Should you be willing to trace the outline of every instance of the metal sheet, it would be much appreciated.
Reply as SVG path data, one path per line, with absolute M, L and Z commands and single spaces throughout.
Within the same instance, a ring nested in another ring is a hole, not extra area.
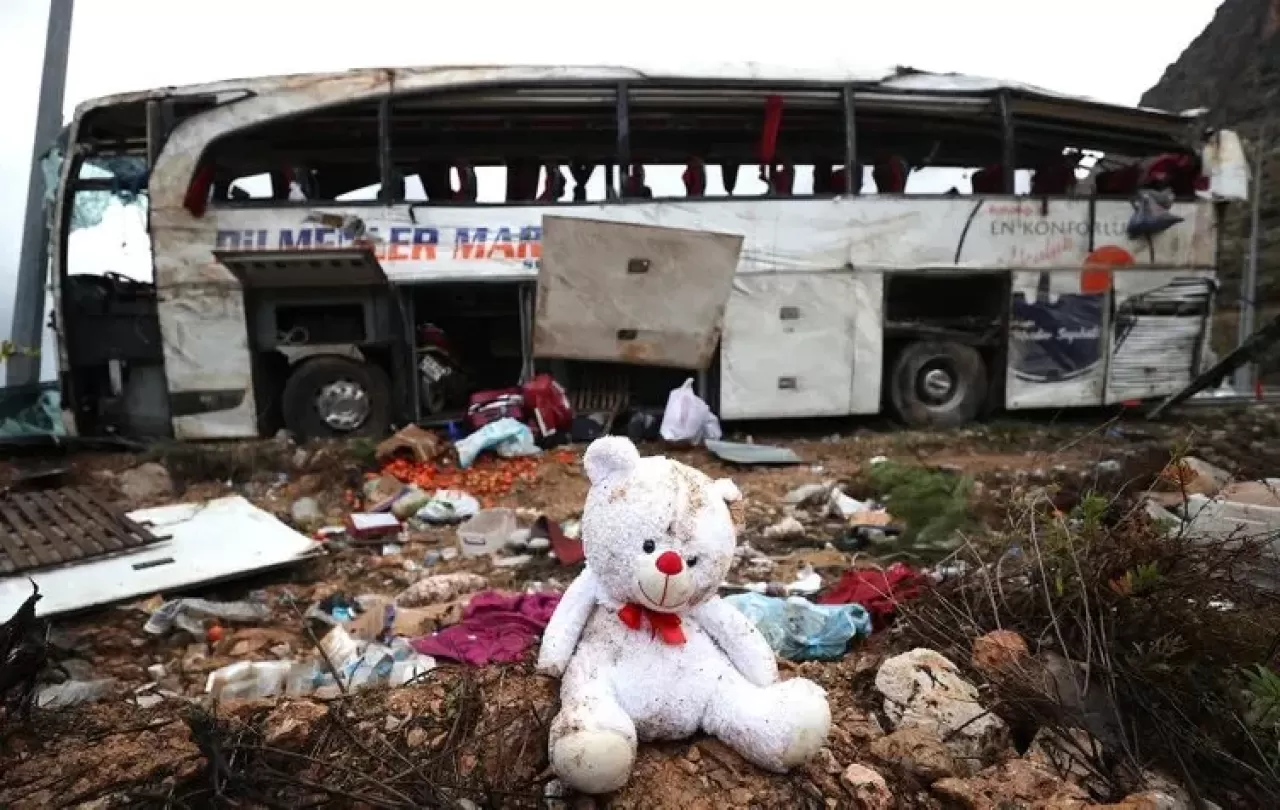
M 747 275 L 736 279 L 725 322 L 725 337 L 721 355 L 721 416 L 727 419 L 849 415 L 854 388 L 856 333 L 858 320 L 869 312 L 860 306 L 855 290 L 859 282 L 852 273 Z M 879 332 L 879 319 L 867 323 Z
M 124 551 L 136 550 L 145 545 L 157 542 L 158 538 L 148 530 L 102 503 L 92 491 L 84 488 L 67 487 L 46 490 L 8 492 L 0 496 L 0 574 L 9 574 L 59 566 Z
M 543 245 L 534 328 L 534 355 L 540 357 L 616 362 L 693 369 L 708 368 L 719 340 L 724 313 L 743 242 L 741 235 L 549 216 L 543 218 Z
M 1111 355 L 1107 378 L 1106 399 L 1107 404 L 1165 396 L 1179 391 L 1192 381 L 1214 290 L 1213 280 L 1208 277 L 1191 277 L 1156 271 L 1127 271 L 1115 275 L 1115 311 L 1111 333 Z
M 294 251 L 285 250 L 267 251 L 250 251 L 214 250 L 214 257 L 235 275 L 244 288 L 301 288 L 386 285 L 387 277 L 372 250 L 365 248 Z
M 297 562 L 323 551 L 321 544 L 297 532 L 243 498 L 235 496 L 204 502 L 170 505 L 128 513 L 127 518 L 159 535 L 159 542 L 103 559 L 31 573 L 43 596 L 37 604 L 38 616 L 55 615 L 241 576 Z M 26 574 L 0 579 L 0 621 L 10 616 L 32 592 Z
M 707 440 L 705 444 L 708 450 L 722 460 L 741 465 L 791 465 L 800 464 L 804 461 L 792 450 L 788 448 L 768 445 L 760 445 L 714 440 Z
M 1101 405 L 1105 386 L 1105 331 L 1109 292 L 1095 292 L 1085 289 L 1081 272 L 1023 272 L 1014 272 L 1006 374 L 1006 404 L 1007 409 Z

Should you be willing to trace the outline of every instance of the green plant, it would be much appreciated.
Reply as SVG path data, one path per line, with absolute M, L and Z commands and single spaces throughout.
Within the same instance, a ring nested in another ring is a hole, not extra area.
M 1280 673 L 1264 665 L 1256 665 L 1254 669 L 1245 671 L 1249 701 L 1249 709 L 1246 716 L 1250 726 L 1260 731 L 1280 734 Z
M 970 507 L 971 479 L 949 472 L 887 461 L 870 467 L 869 481 L 891 515 L 905 526 L 901 545 L 917 556 L 934 556 L 958 547 L 960 533 L 972 527 L 975 523 Z

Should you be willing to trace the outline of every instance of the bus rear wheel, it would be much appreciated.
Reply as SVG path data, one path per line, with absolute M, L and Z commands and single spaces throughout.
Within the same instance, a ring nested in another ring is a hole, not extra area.
M 981 411 L 987 393 L 987 370 L 981 354 L 971 346 L 948 342 L 922 341 L 908 344 L 897 353 L 887 379 L 889 399 L 894 414 L 904 423 L 913 427 L 952 427 L 972 421 Z
M 388 432 L 390 416 L 390 384 L 384 371 L 375 365 L 335 356 L 309 358 L 297 365 L 285 385 L 282 397 L 283 416 L 286 428 L 300 439 L 331 437 L 379 436 Z

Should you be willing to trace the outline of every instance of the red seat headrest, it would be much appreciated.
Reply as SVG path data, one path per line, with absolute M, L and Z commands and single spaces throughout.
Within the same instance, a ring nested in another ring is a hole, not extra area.
M 688 197 L 701 197 L 705 195 L 706 187 L 706 171 L 705 164 L 699 158 L 692 158 L 687 163 L 682 178 Z

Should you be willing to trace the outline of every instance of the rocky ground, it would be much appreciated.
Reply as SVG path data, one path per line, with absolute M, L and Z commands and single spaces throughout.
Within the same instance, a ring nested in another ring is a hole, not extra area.
M 1064 768 L 1053 754 L 1056 724 L 1006 713 L 1001 677 L 1013 660 L 1022 673 L 1044 666 L 1042 651 L 1055 646 L 1029 618 L 1007 637 L 982 635 L 998 626 L 976 609 L 948 643 L 932 643 L 910 614 L 833 661 L 782 664 L 784 677 L 803 674 L 827 689 L 835 723 L 829 744 L 813 762 L 785 776 L 764 773 L 712 738 L 643 746 L 631 782 L 620 794 L 596 799 L 562 795 L 546 766 L 546 728 L 559 703 L 555 681 L 532 673 L 533 648 L 521 662 L 475 668 L 443 664 L 409 686 L 339 695 L 210 703 L 204 692 L 209 673 L 235 661 L 302 657 L 314 650 L 302 611 L 333 594 L 394 596 L 427 576 L 473 572 L 488 589 L 561 590 L 579 570 L 534 550 L 524 564 L 502 564 L 516 554 L 470 559 L 453 556 L 455 528 L 413 531 L 393 547 L 332 543 L 327 555 L 303 566 L 190 594 L 229 602 L 251 597 L 270 607 L 267 620 L 225 626 L 201 639 L 183 631 L 153 636 L 142 629 L 159 598 L 55 621 L 49 641 L 66 678 L 114 680 L 104 699 L 59 710 L 36 709 L 28 721 L 9 710 L 0 721 L 0 807 L 255 806 L 445 807 L 604 806 L 621 808 L 932 807 L 1191 807 L 1190 794 L 1144 760 L 1100 788 L 1096 771 Z M 1233 411 L 1192 409 L 1162 424 L 1098 413 L 1051 419 L 1006 419 L 952 432 L 902 431 L 878 424 L 851 431 L 840 424 L 750 430 L 754 441 L 784 444 L 805 460 L 800 466 L 766 468 L 729 467 L 702 449 L 643 448 L 642 452 L 667 452 L 716 476 L 732 476 L 742 491 L 740 543 L 751 545 L 729 580 L 788 582 L 811 567 L 828 587 L 851 565 L 902 559 L 935 566 L 940 553 L 892 543 L 849 544 L 847 523 L 819 505 L 786 503 L 799 486 L 836 482 L 853 498 L 882 498 L 870 462 L 878 457 L 971 480 L 963 513 L 950 529 L 972 542 L 1017 534 L 1017 505 L 1039 497 L 1060 515 L 1079 507 L 1085 493 L 1099 492 L 1114 504 L 1151 487 L 1171 456 L 1192 453 L 1244 480 L 1280 475 L 1280 412 L 1252 405 Z M 365 479 L 376 470 L 370 447 L 360 444 L 298 447 L 284 440 L 215 448 L 171 447 L 140 455 L 82 455 L 63 460 L 22 458 L 0 467 L 6 479 L 41 465 L 65 464 L 64 482 L 95 482 L 129 508 L 236 493 L 305 530 L 340 521 L 357 506 Z M 453 483 L 467 488 L 483 502 L 567 522 L 578 516 L 586 489 L 578 447 L 555 451 L 518 467 L 494 463 Z M 466 594 L 445 601 L 420 633 L 453 622 Z M 1224 806 L 1249 806 L 1250 798 L 1206 795 Z M 787 518 L 799 523 L 800 531 L 772 530 Z M 910 514 L 912 505 L 889 503 L 890 510 Z M 935 612 L 944 595 L 921 601 Z

